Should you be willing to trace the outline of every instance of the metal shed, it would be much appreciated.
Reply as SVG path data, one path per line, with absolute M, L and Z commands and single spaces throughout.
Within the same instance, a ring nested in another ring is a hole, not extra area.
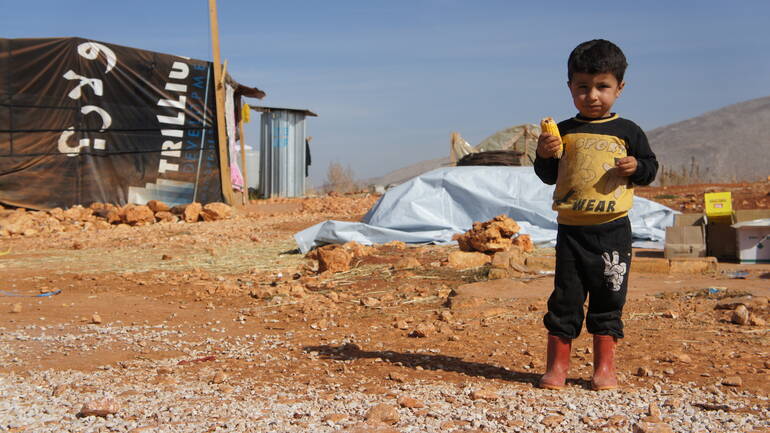
M 307 129 L 305 120 L 307 116 L 318 117 L 311 110 L 260 106 L 251 106 L 253 110 L 261 112 L 261 122 L 259 192 L 260 197 L 266 198 L 273 197 L 296 197 L 305 195 L 305 182 L 308 159 Z

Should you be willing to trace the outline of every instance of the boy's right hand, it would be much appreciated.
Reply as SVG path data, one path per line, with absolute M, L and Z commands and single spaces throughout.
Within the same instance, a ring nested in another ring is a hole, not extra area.
M 554 158 L 558 152 L 561 148 L 561 140 L 557 137 L 547 133 L 542 133 L 539 137 L 536 152 L 538 156 L 545 159 L 550 158 Z

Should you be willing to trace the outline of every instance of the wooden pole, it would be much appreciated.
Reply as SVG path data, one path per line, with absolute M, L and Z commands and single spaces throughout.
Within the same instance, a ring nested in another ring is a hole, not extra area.
M 214 73 L 215 95 L 220 169 L 220 175 L 223 197 L 226 204 L 233 205 L 233 200 L 232 183 L 230 173 L 228 151 L 228 143 L 225 124 L 224 110 L 225 105 L 224 86 L 224 76 L 221 63 L 218 27 L 216 0 L 209 0 L 209 5 L 210 25 L 212 37 L 213 65 Z
M 246 165 L 245 144 L 244 125 L 243 118 L 239 124 L 239 128 L 241 151 L 241 166 L 243 181 L 242 202 L 243 206 L 247 204 L 249 197 L 249 193 L 247 171 Z

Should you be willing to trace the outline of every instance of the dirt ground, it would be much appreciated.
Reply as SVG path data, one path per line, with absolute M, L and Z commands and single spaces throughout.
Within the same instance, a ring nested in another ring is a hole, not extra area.
M 544 370 L 545 331 L 541 323 L 553 279 L 547 272 L 505 282 L 486 283 L 486 268 L 455 270 L 446 266 L 446 258 L 457 246 L 381 246 L 346 272 L 318 275 L 316 262 L 297 253 L 292 234 L 325 219 L 358 220 L 378 197 L 358 194 L 349 196 L 253 202 L 232 219 L 212 222 L 173 223 L 0 238 L 0 277 L 0 350 L 1 374 L 27 375 L 46 370 L 91 372 L 122 367 L 138 360 L 174 360 L 174 372 L 149 371 L 145 378 L 160 387 L 173 387 L 204 373 L 221 372 L 220 392 L 231 392 L 227 385 L 246 380 L 269 384 L 310 386 L 333 383 L 341 392 L 387 393 L 389 384 L 422 381 L 460 384 L 493 389 L 513 384 L 530 390 Z M 624 388 L 652 387 L 661 382 L 687 384 L 705 389 L 716 387 L 739 407 L 766 406 L 770 390 L 770 329 L 762 323 L 770 320 L 770 265 L 720 264 L 717 273 L 681 274 L 632 273 L 624 318 L 627 336 L 618 347 L 618 367 Z M 749 184 L 638 189 L 638 194 L 683 211 L 700 211 L 703 191 L 732 190 L 736 208 L 770 208 L 770 182 Z M 255 363 L 222 349 L 227 341 L 271 338 L 278 335 L 293 343 L 269 347 L 271 362 Z M 588 389 L 591 372 L 590 336 L 583 334 L 574 344 L 569 386 Z M 161 332 L 149 340 L 111 337 L 107 330 L 114 326 L 186 330 L 188 334 Z M 736 304 L 743 303 L 760 323 L 753 326 L 730 323 Z M 9 338 L 23 331 L 28 336 L 57 336 L 55 340 Z M 421 266 L 398 269 L 403 258 L 416 258 Z M 87 383 L 69 386 L 85 395 L 92 390 Z M 418 339 L 412 335 L 421 324 L 427 335 Z M 463 295 L 478 298 L 472 302 L 457 302 Z M 303 415 L 297 413 L 293 422 L 302 425 Z M 37 431 L 17 425 L 13 431 Z M 459 421 L 447 431 L 465 426 Z M 61 290 L 57 295 L 34 296 Z

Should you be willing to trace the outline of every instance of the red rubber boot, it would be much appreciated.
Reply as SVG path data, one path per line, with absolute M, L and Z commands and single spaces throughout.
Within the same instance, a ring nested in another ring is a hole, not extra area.
M 563 389 L 565 385 L 566 378 L 568 373 L 572 340 L 565 338 L 549 334 L 547 342 L 547 368 L 546 373 L 540 378 L 539 385 L 540 388 L 556 390 Z
M 594 364 L 594 372 L 592 380 L 592 388 L 598 391 L 616 389 L 618 385 L 616 374 L 614 358 L 617 339 L 609 335 L 593 335 Z

